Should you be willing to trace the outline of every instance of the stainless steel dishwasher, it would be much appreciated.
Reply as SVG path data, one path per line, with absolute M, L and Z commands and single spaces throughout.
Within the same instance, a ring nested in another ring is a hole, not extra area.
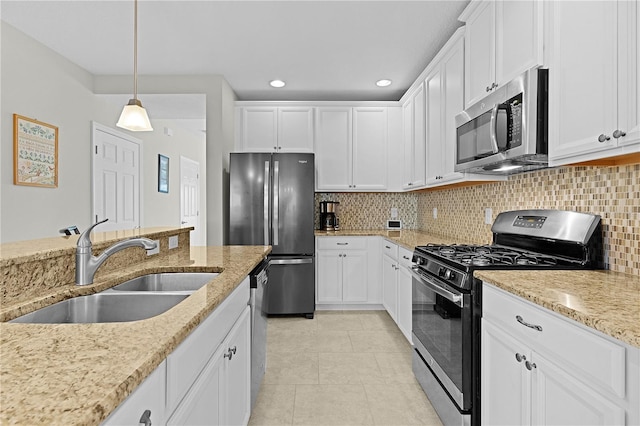
M 250 274 L 250 296 L 251 318 L 251 410 L 254 407 L 260 387 L 262 381 L 266 370 L 266 350 L 267 328 L 267 317 L 263 305 L 265 289 L 268 281 L 268 261 L 265 259 L 262 263 L 255 268 Z

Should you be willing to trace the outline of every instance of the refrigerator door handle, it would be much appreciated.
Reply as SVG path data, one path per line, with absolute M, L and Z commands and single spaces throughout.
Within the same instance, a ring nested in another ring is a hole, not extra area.
M 269 261 L 269 265 L 288 265 L 309 264 L 313 262 L 314 261 L 310 258 L 305 258 L 303 259 L 270 259 Z
M 270 162 L 265 160 L 264 177 L 264 203 L 264 245 L 269 245 L 269 186 L 270 166 Z
M 274 164 L 274 177 L 273 182 L 274 186 L 273 195 L 273 245 L 276 246 L 279 244 L 279 194 L 279 161 L 275 159 Z

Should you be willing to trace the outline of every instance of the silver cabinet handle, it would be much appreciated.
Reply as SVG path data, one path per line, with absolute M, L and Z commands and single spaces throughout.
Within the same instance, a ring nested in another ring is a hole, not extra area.
M 530 371 L 538 367 L 536 365 L 535 363 L 528 362 L 530 361 L 525 361 L 525 367 Z
M 386 245 L 385 246 L 386 249 L 391 249 L 391 247 Z
M 611 139 L 610 138 L 608 135 L 602 134 L 598 136 L 598 141 L 602 143 Z
M 336 245 L 345 246 L 349 244 L 350 243 L 342 243 L 338 242 L 337 244 L 336 242 Z
M 228 348 L 228 350 L 227 354 L 225 354 L 224 353 L 223 358 L 229 358 L 230 361 L 235 353 L 236 355 L 236 346 L 232 347 L 234 348 Z
M 147 410 L 144 411 L 139 421 L 139 424 L 143 424 L 145 426 L 151 426 L 152 424 L 150 417 L 151 415 L 151 411 L 147 409 Z
M 616 129 L 613 133 L 613 137 L 617 139 L 618 138 L 626 136 L 626 134 L 625 132 L 618 129 Z
M 406 256 L 403 255 L 403 257 L 402 255 L 403 259 L 410 260 L 410 258 Z
M 542 332 L 543 330 L 541 326 L 532 324 L 529 323 L 524 321 L 522 317 L 519 315 L 517 315 L 516 318 L 517 321 L 521 324 L 525 326 L 536 330 Z
M 489 92 L 491 90 L 489 86 L 486 87 L 486 92 Z
M 518 362 L 523 362 L 521 361 L 526 360 L 526 356 L 516 352 L 515 357 Z

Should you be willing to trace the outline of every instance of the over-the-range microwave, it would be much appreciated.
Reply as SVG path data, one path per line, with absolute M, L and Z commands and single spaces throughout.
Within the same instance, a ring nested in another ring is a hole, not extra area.
M 501 86 L 481 100 L 456 116 L 455 121 L 456 129 L 456 164 L 454 170 L 460 172 L 503 175 L 524 172 L 548 167 L 548 69 L 533 68 L 518 76 L 508 83 Z

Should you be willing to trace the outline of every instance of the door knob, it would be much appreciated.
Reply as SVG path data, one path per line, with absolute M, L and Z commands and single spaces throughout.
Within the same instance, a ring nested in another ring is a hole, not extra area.
M 525 361 L 525 367 L 530 371 L 538 367 L 536 365 L 535 363 L 528 362 L 530 361 Z
M 598 136 L 598 141 L 602 143 L 611 139 L 610 138 L 608 135 L 602 134 Z
M 526 356 L 519 353 L 516 353 L 515 356 L 518 362 L 523 362 L 521 361 L 526 360 Z
M 618 129 L 616 129 L 613 133 L 613 137 L 617 139 L 618 138 L 626 136 L 626 134 L 625 132 Z

